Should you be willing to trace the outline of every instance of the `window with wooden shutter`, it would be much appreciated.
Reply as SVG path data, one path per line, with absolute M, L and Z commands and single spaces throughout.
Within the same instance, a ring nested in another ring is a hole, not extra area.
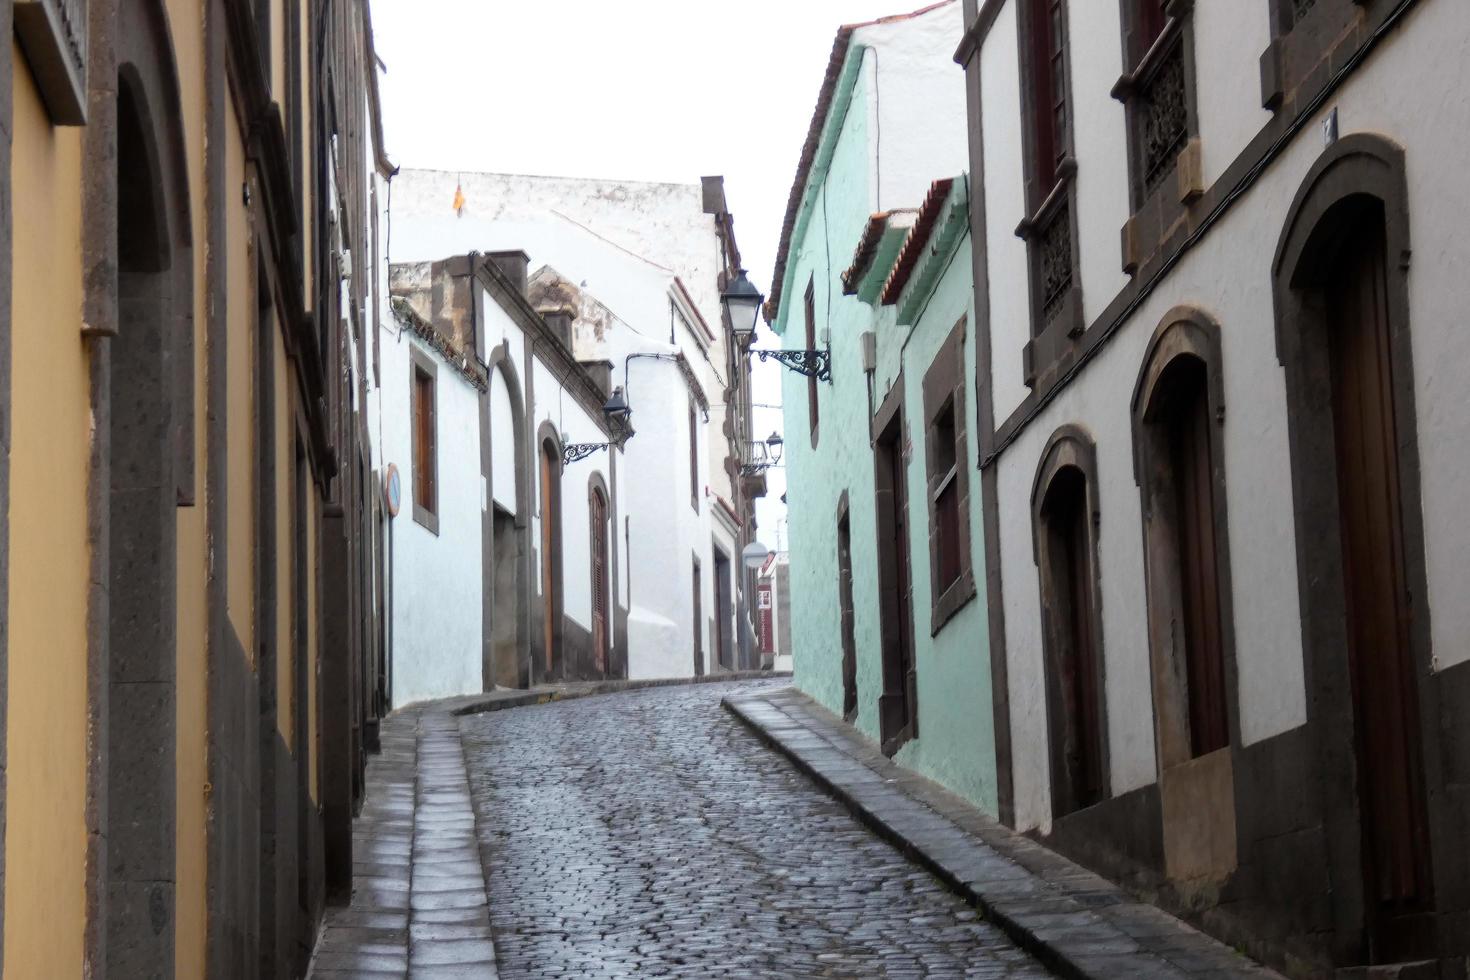
M 960 556 L 964 544 L 960 541 L 958 469 L 955 442 L 954 406 L 952 401 L 946 404 L 940 415 L 933 421 L 931 440 L 934 450 L 930 473 L 936 484 L 932 494 L 936 528 L 936 576 L 933 586 L 936 592 L 942 592 L 958 580 L 961 571 Z
M 1130 209 L 1138 219 L 1130 224 L 1123 268 L 1130 273 L 1159 247 L 1159 229 L 1171 228 L 1183 213 L 1183 209 L 1205 191 L 1199 171 L 1199 143 L 1190 144 L 1196 133 L 1191 2 L 1182 0 L 1121 0 L 1122 10 L 1124 71 L 1110 93 L 1125 105 L 1130 176 Z
M 924 375 L 923 386 L 930 555 L 931 635 L 937 634 L 947 621 L 976 595 L 972 566 L 968 490 L 969 473 L 965 414 L 964 355 L 965 318 L 958 320 Z
M 412 483 L 413 509 L 415 520 L 438 534 L 437 479 L 437 454 L 435 366 L 427 356 L 415 349 L 411 355 L 410 384 Z
M 1078 269 L 1076 183 L 1077 164 L 1073 154 L 1067 0 L 1023 0 L 1020 6 L 1020 74 L 1023 114 L 1020 127 L 1025 159 L 1024 178 L 1025 215 L 1015 231 L 1027 244 L 1031 301 L 1031 340 L 1022 351 L 1022 380 L 1031 386 L 1068 352 L 1083 328 Z

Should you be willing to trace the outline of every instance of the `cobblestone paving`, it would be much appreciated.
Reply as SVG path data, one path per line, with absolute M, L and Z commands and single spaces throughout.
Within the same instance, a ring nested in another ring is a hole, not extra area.
M 461 726 L 488 885 L 500 973 L 504 977 L 1028 977 L 1048 975 L 1044 969 L 942 886 L 852 819 L 844 809 L 722 711 L 718 701 L 736 685 L 710 684 L 626 693 L 472 716 Z

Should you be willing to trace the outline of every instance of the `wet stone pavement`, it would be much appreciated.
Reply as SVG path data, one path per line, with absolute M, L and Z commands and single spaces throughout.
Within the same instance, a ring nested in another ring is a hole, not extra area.
M 499 973 L 503 977 L 1040 977 L 1047 972 L 966 904 L 860 824 L 781 757 L 768 749 L 720 707 L 720 697 L 784 681 L 657 688 L 464 717 L 461 732 Z

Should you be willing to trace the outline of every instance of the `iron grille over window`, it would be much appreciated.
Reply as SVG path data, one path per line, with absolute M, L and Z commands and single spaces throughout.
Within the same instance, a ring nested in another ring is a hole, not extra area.
M 1137 95 L 1140 128 L 1139 139 L 1144 193 L 1151 192 L 1169 172 L 1175 160 L 1188 141 L 1188 112 L 1184 50 L 1177 34 L 1170 51 L 1159 61 L 1155 70 L 1140 86 Z
M 1070 208 L 1065 198 L 1049 218 L 1044 221 L 1038 231 L 1036 243 L 1039 260 L 1043 322 L 1049 322 L 1058 310 L 1073 281 Z

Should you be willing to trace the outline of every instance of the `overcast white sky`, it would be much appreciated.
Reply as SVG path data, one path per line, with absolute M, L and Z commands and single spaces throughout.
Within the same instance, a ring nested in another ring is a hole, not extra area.
M 387 67 L 382 96 L 389 156 L 400 166 L 480 171 L 692 182 L 704 175 L 723 174 L 742 256 L 756 284 L 767 294 L 786 200 L 837 26 L 918 8 L 924 0 L 529 0 L 371 0 L 377 51 Z M 776 546 L 782 473 L 771 473 L 769 503 L 760 508 L 761 539 Z M 779 402 L 778 368 L 758 366 L 757 398 L 766 403 Z M 756 414 L 757 437 L 779 426 L 779 412 L 767 409 Z

